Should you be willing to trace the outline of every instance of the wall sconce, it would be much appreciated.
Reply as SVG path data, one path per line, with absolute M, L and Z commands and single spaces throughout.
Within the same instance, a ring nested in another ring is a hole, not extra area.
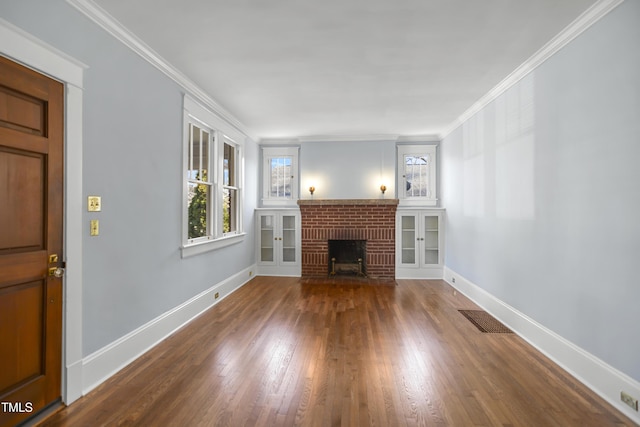
M 315 191 L 315 187 L 314 186 L 310 186 L 309 189 L 309 191 L 311 195 L 312 197 Z
M 383 195 L 384 195 L 387 188 L 386 185 L 382 184 L 380 187 L 380 189 Z

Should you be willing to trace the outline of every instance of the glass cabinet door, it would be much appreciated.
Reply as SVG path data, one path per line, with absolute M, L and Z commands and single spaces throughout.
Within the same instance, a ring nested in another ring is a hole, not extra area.
M 296 262 L 296 216 L 292 215 L 282 215 L 282 262 Z
M 417 224 L 415 215 L 403 215 L 401 218 L 401 263 L 404 264 L 411 265 L 416 264 L 416 255 L 417 239 L 418 237 L 416 228 Z
M 438 216 L 424 216 L 424 261 L 425 265 L 433 265 L 439 263 L 439 231 Z
M 275 231 L 275 215 L 260 215 L 260 262 L 274 262 L 275 250 L 274 244 L 276 240 Z

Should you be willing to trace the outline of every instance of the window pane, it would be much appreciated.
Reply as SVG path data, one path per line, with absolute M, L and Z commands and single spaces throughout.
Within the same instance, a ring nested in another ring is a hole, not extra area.
M 236 222 L 237 214 L 237 190 L 228 188 L 223 188 L 223 232 L 226 233 L 237 231 L 237 226 Z
M 210 190 L 210 186 L 202 184 L 188 183 L 188 238 L 193 239 L 206 236 L 208 235 L 207 214 L 209 208 Z
M 235 169 L 235 147 L 225 143 L 224 146 L 223 172 L 223 185 L 228 186 L 236 186 Z
M 200 177 L 199 179 L 203 181 L 209 181 L 209 175 L 208 171 L 209 167 L 209 151 L 210 147 L 209 140 L 210 136 L 209 132 L 203 131 L 201 141 L 201 153 L 202 153 L 200 169 L 201 171 Z
M 272 158 L 270 164 L 271 171 L 270 176 L 270 198 L 290 198 L 291 196 L 292 161 L 291 157 L 283 157 L 281 158 Z
M 201 129 L 195 125 L 191 125 L 190 139 L 189 148 L 189 162 L 187 176 L 188 179 L 199 180 L 200 161 L 201 139 Z
M 406 195 L 409 197 L 427 197 L 429 185 L 428 181 L 429 175 L 429 167 L 428 156 L 423 156 L 405 155 L 405 169 L 406 191 Z

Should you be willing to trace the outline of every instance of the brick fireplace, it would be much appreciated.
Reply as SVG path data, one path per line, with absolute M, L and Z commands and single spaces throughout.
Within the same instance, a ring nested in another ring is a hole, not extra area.
M 329 272 L 328 240 L 366 240 L 366 273 L 369 278 L 395 278 L 395 216 L 398 203 L 398 199 L 340 199 L 338 200 L 299 200 L 302 225 L 302 277 L 327 276 Z

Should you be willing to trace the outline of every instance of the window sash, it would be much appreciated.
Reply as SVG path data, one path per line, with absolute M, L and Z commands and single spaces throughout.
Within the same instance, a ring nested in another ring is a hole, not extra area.
M 213 234 L 211 215 L 213 188 L 210 171 L 211 167 L 210 156 L 212 145 L 212 131 L 198 124 L 191 122 L 189 126 L 187 181 L 187 243 L 194 243 L 211 239 Z
M 221 227 L 222 235 L 225 236 L 239 232 L 240 194 L 238 170 L 239 147 L 230 141 L 226 140 L 223 144 L 222 151 L 222 197 L 220 209 L 221 215 Z
M 421 145 L 403 145 L 401 144 L 397 146 L 397 183 L 398 195 L 401 205 L 414 206 L 437 206 L 437 201 L 436 195 L 437 187 L 437 168 L 436 145 L 427 144 Z
M 285 206 L 294 205 L 299 196 L 298 167 L 298 163 L 299 147 L 290 146 L 284 147 L 279 147 L 269 146 L 267 147 L 262 147 L 262 203 L 266 206 Z

